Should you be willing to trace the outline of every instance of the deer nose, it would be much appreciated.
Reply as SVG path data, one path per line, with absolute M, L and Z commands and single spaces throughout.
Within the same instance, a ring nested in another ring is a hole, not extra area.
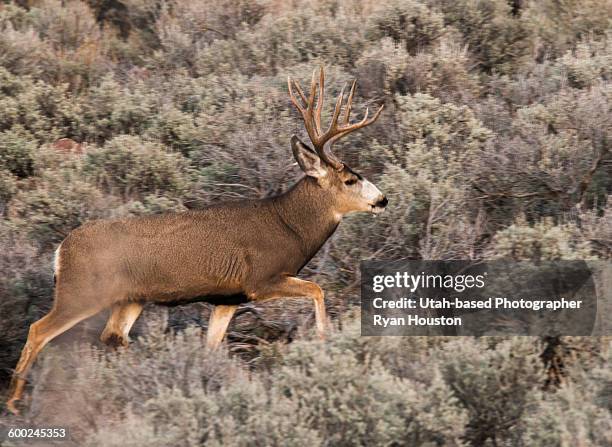
M 388 200 L 386 196 L 382 196 L 384 197 L 376 203 L 376 206 L 382 208 L 386 207 L 388 203 Z

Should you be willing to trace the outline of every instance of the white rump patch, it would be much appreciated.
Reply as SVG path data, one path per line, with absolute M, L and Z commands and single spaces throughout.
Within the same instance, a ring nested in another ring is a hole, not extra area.
M 60 252 L 61 244 L 60 244 L 54 253 L 54 262 L 53 260 L 54 272 L 55 276 L 58 276 L 59 272 L 60 262 Z

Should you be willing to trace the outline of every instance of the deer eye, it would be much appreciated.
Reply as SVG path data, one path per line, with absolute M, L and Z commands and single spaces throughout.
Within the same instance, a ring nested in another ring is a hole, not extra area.
M 352 185 L 356 184 L 358 180 L 355 178 L 351 178 L 347 180 L 344 183 L 349 186 Z

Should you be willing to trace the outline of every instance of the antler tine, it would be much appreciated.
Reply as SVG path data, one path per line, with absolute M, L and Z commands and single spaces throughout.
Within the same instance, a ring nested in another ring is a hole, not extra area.
M 290 99 L 295 106 L 303 115 L 305 110 L 299 103 L 293 92 L 292 85 L 295 87 L 303 102 L 305 105 L 307 102 L 305 96 L 298 82 L 294 80 L 289 76 L 288 79 L 288 88 L 290 96 Z
M 377 120 L 380 114 L 384 108 L 384 105 L 381 105 L 381 106 L 374 115 L 369 119 L 368 120 L 369 108 L 366 108 L 366 112 L 363 119 L 359 122 L 349 126 L 346 130 L 351 131 L 364 127 L 373 123 Z
M 323 66 L 320 67 L 319 85 L 319 89 L 317 105 L 315 111 L 315 123 L 318 133 L 320 134 L 322 133 L 321 118 L 321 114 L 323 106 L 324 96 L 324 80 L 325 82 Z
M 308 99 L 308 109 L 313 117 L 314 117 L 313 109 L 314 105 L 314 101 L 316 93 L 317 84 L 316 77 L 316 71 L 313 71 L 312 75 L 311 84 L 310 95 Z
M 363 119 L 357 124 L 361 125 L 366 122 L 369 114 L 369 107 L 366 107 L 366 110 Z
M 330 125 L 325 135 L 331 135 L 335 134 L 338 128 L 338 120 L 342 107 L 344 96 L 344 92 L 346 87 L 346 83 L 341 90 L 337 98 L 333 114 Z
M 357 81 L 353 80 L 346 106 L 344 118 L 343 122 L 346 126 L 349 122 L 350 114 L 352 106 L 352 103 Z
M 304 104 L 307 104 L 307 100 L 303 91 L 298 81 L 294 80 L 293 81 L 294 85 Z

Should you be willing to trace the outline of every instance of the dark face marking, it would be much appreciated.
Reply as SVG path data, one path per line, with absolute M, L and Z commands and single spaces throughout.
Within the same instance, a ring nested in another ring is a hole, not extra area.
M 351 169 L 349 166 L 345 165 L 344 164 L 344 169 L 350 173 L 357 177 L 358 180 L 363 180 L 363 176 Z
M 344 184 L 348 186 L 352 186 L 363 180 L 363 177 L 358 173 L 354 171 L 348 166 L 345 165 L 340 177 L 341 177 Z

